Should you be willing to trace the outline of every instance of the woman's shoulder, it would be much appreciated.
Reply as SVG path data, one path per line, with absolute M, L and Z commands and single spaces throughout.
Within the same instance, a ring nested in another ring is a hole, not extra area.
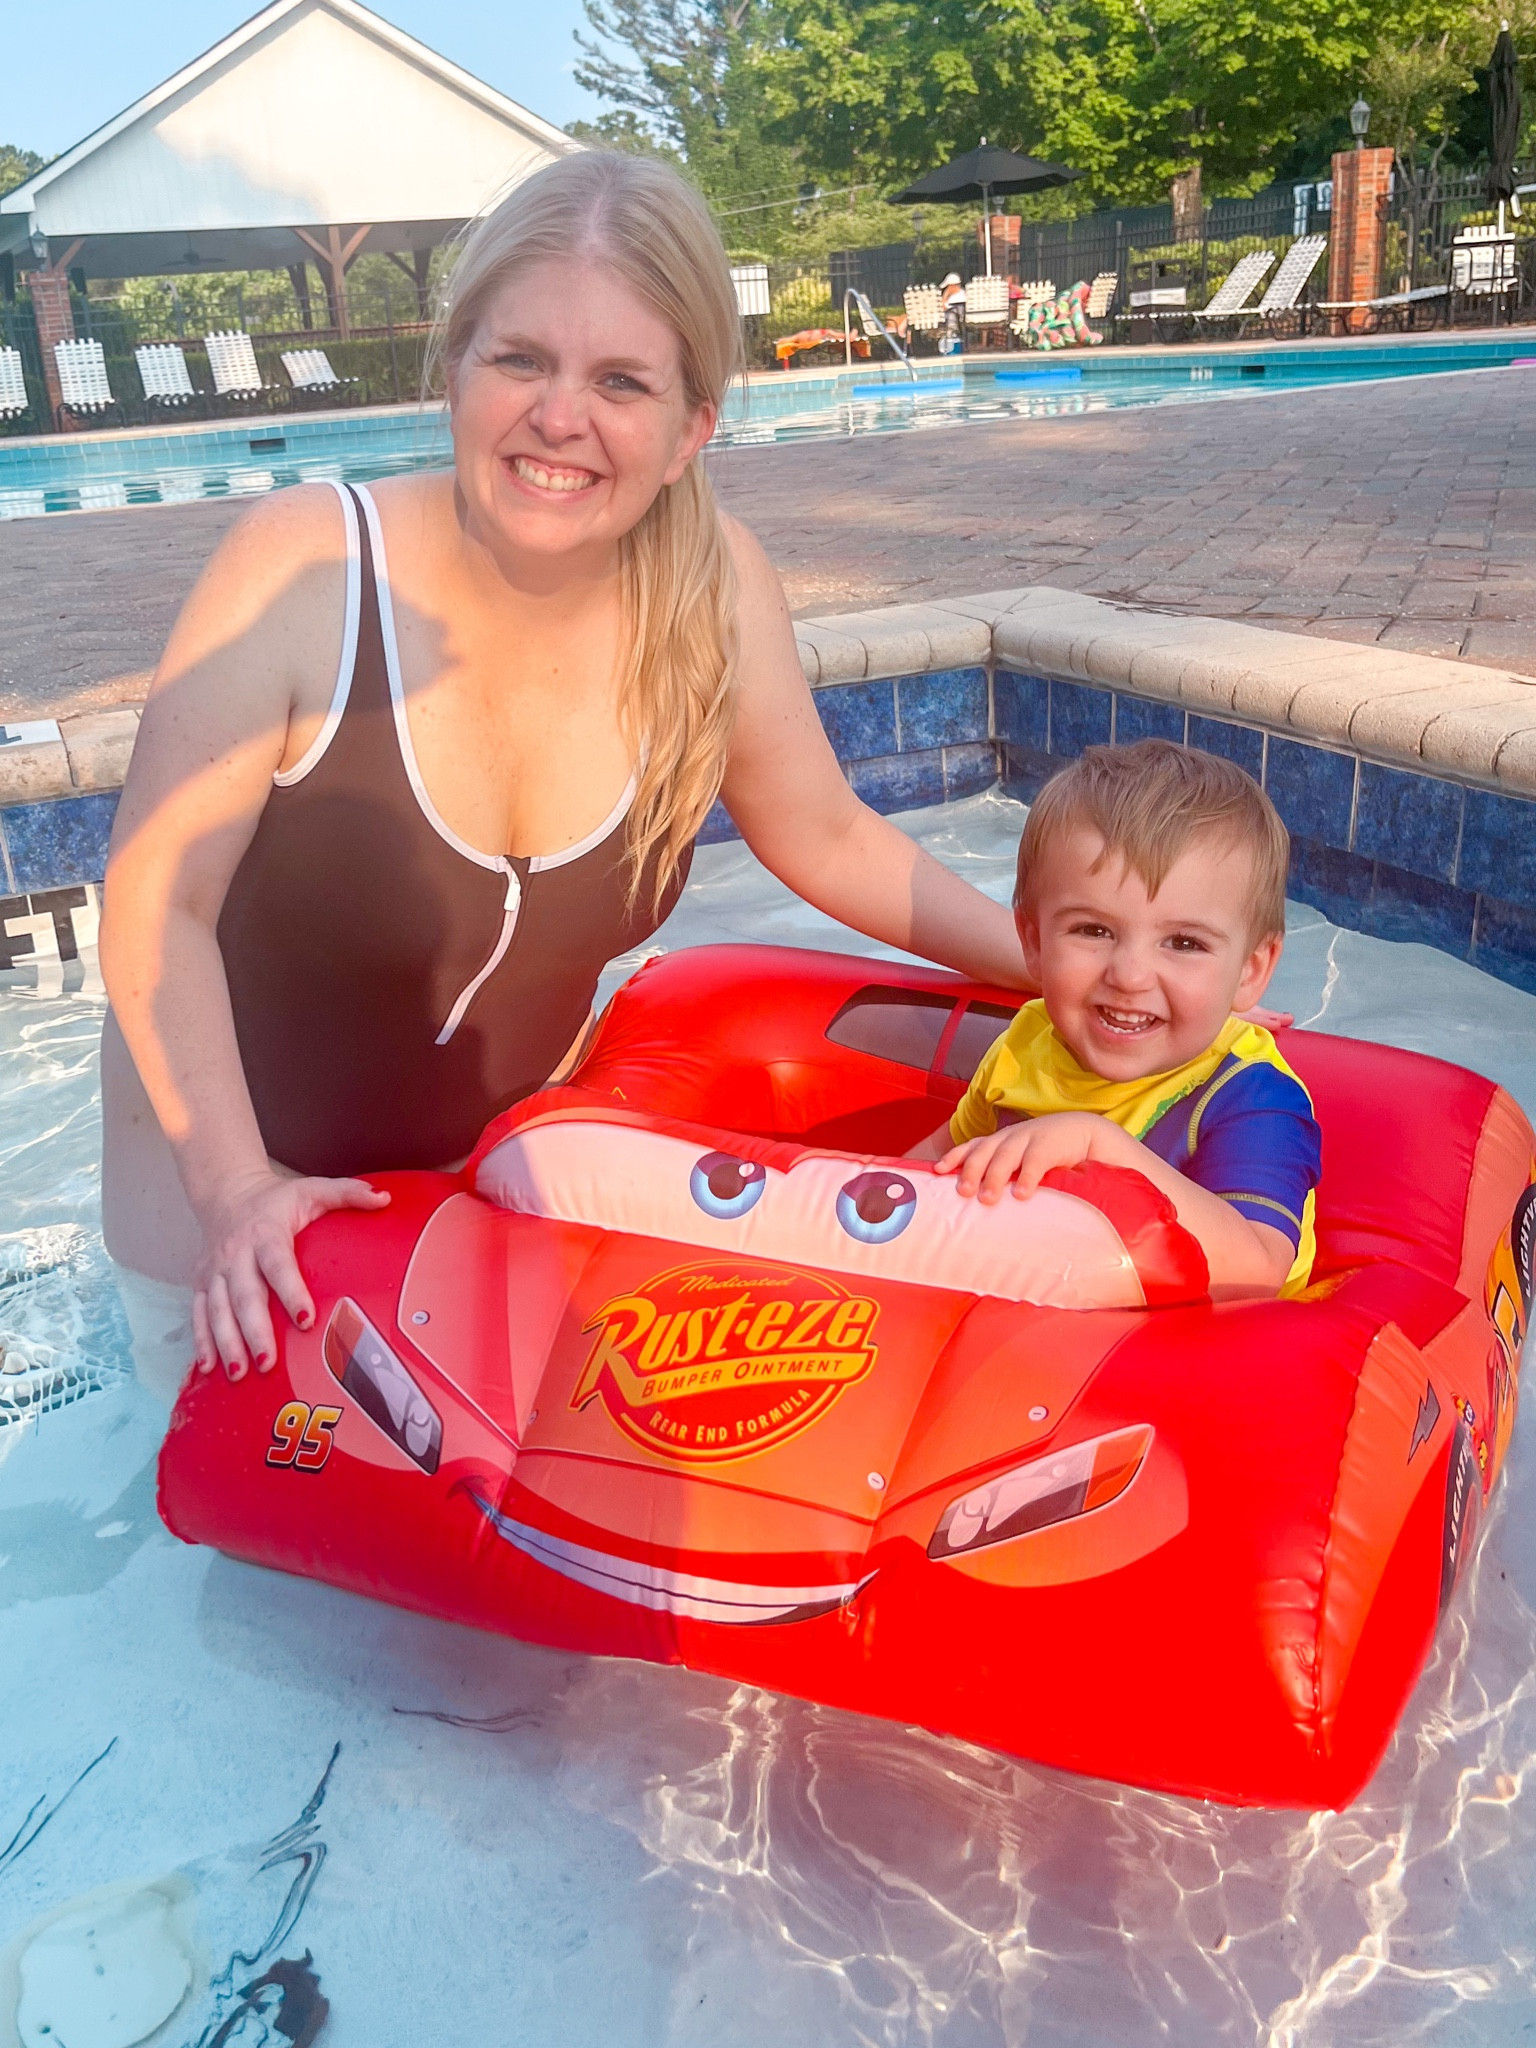
M 274 688 L 291 695 L 309 668 L 334 667 L 333 641 L 339 651 L 348 549 L 347 527 L 339 492 L 324 484 L 309 484 L 269 493 L 251 505 L 222 539 L 183 606 L 160 664 L 160 683 L 171 675 L 183 681 L 205 670 L 218 675 L 221 691 L 242 678 L 263 698 Z
M 759 585 L 766 579 L 776 589 L 778 578 L 760 541 L 748 526 L 731 514 L 721 511 L 719 515 L 721 526 L 739 578 Z
M 347 553 L 347 524 L 340 493 L 326 483 L 297 485 L 265 494 L 246 509 L 224 537 L 210 561 L 204 578 L 235 582 L 246 588 L 290 581 L 299 570 L 321 564 L 343 564 Z
M 788 618 L 788 606 L 779 575 L 756 535 L 738 519 L 721 512 L 721 523 L 736 574 L 739 612 L 744 623 L 750 628 L 767 625 L 771 619 Z

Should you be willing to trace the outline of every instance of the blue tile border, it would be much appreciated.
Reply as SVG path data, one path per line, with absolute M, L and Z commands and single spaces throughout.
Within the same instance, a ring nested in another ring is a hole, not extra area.
M 947 670 L 900 678 L 897 685 L 899 724 L 899 748 L 902 753 L 939 746 L 983 742 L 990 738 L 987 674 L 983 667 Z
M 1189 717 L 1186 741 L 1190 746 L 1232 761 L 1262 785 L 1265 778 L 1265 735 L 1257 729 L 1191 713 Z
M 1504 794 L 1423 771 L 1373 762 L 1345 751 L 1151 697 L 1001 666 L 965 667 L 825 685 L 812 693 L 825 731 L 854 790 L 882 813 L 960 799 L 996 786 L 1026 801 L 1087 745 L 1156 737 L 1183 740 L 1234 761 L 1262 781 L 1293 836 L 1289 892 L 1343 926 L 1388 939 L 1427 943 L 1536 994 L 1536 798 Z M 117 795 L 110 791 L 0 808 L 0 898 L 15 903 L 29 895 L 101 881 Z M 702 846 L 740 838 L 734 821 L 717 801 L 698 836 Z
M 1456 874 L 1461 843 L 1465 792 L 1459 785 L 1362 760 L 1359 771 L 1354 842 L 1356 849 L 1368 856 L 1391 861 L 1413 873 L 1448 883 Z
M 105 871 L 107 848 L 119 794 L 114 791 L 9 807 L 0 812 L 0 829 L 8 894 L 27 894 L 101 880 Z

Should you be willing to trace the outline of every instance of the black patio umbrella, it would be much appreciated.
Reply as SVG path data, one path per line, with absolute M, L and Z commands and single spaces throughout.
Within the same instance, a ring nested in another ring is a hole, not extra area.
M 990 233 L 991 202 L 994 195 L 1009 195 L 1063 186 L 1084 174 L 1071 168 L 1025 156 L 988 143 L 984 136 L 979 146 L 915 181 L 895 197 L 894 204 L 915 204 L 931 201 L 958 203 L 980 200 L 984 211 L 987 272 L 992 268 Z
M 1515 194 L 1515 158 L 1521 124 L 1521 93 L 1517 52 L 1507 25 L 1499 32 L 1489 63 L 1487 85 L 1490 107 L 1490 163 L 1488 175 L 1488 195 L 1502 208 Z

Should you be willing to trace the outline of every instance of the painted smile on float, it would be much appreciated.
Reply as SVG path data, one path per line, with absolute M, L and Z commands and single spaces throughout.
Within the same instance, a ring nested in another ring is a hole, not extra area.
M 590 470 L 540 463 L 528 457 L 519 455 L 511 458 L 510 466 L 518 479 L 532 488 L 549 494 L 566 495 L 582 492 L 594 486 L 600 479 Z

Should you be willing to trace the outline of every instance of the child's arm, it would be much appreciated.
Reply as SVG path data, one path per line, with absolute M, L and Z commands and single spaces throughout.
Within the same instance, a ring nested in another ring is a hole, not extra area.
M 1028 1197 L 1049 1170 L 1093 1160 L 1139 1171 L 1172 1201 L 1180 1222 L 1198 1239 L 1207 1256 L 1213 1299 L 1276 1294 L 1283 1285 L 1295 1259 L 1295 1248 L 1282 1231 L 1246 1218 L 1230 1204 L 1164 1162 L 1139 1141 L 1101 1115 L 1085 1112 L 1070 1112 L 1040 1117 L 970 1141 L 931 1151 L 948 1132 L 937 1132 L 907 1156 L 936 1158 L 938 1173 L 958 1173 L 958 1192 L 990 1203 L 1000 1200 L 1011 1184 L 1015 1197 Z
M 913 1161 L 937 1162 L 955 1149 L 947 1119 L 927 1137 L 911 1147 L 903 1157 Z

